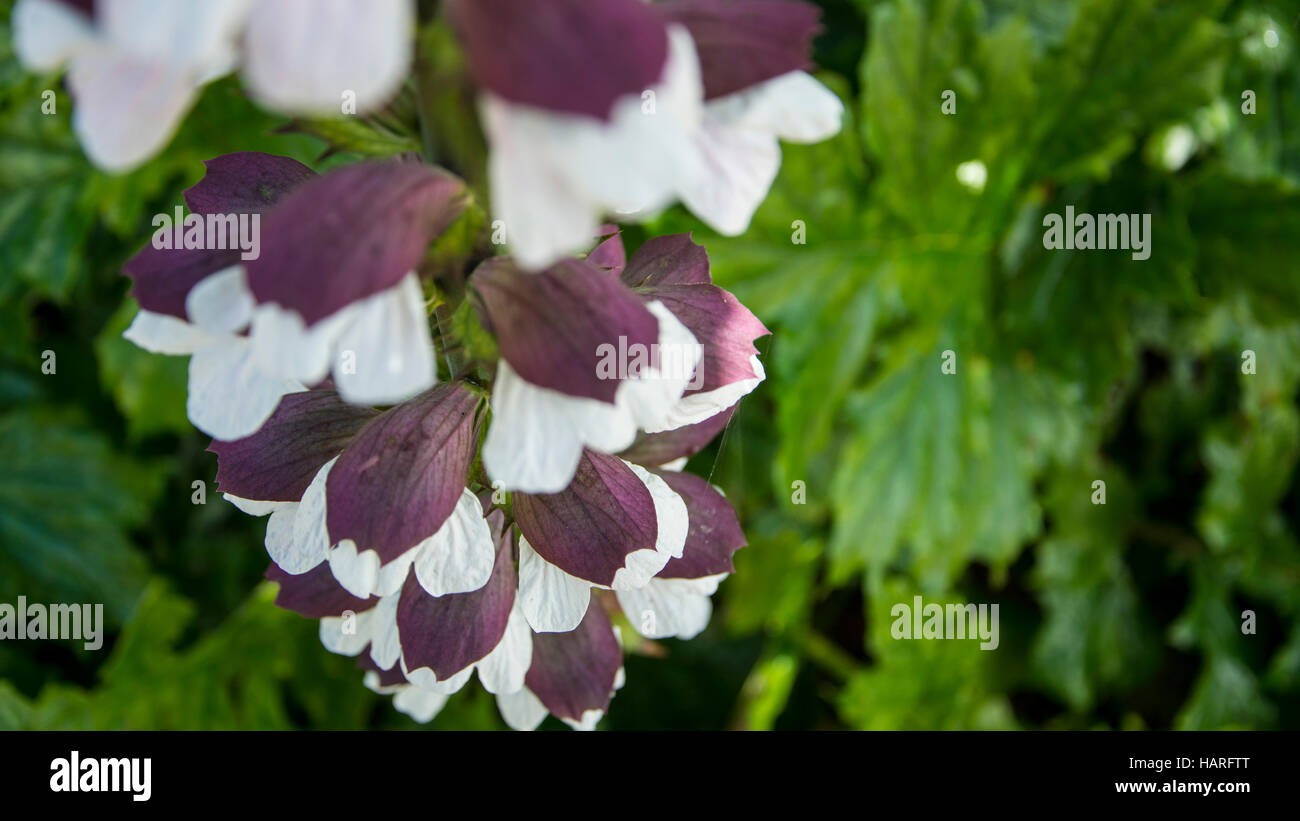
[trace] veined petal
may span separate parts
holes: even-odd
[[[533,661],[526,677],[526,686],[552,714],[568,723],[590,728],[608,708],[622,664],[622,651],[608,618],[598,603],[593,602],[577,629],[563,633],[539,633],[534,635]]]
[[[685,504],[657,477],[645,478],[647,472],[611,456],[587,451],[583,456],[570,486],[558,494],[515,493],[512,506],[520,530],[534,551],[566,573],[603,587],[634,582],[657,571],[673,555],[680,555],[685,536]]]
[[[351,539],[361,551],[374,550],[385,564],[437,533],[462,497],[475,442],[474,429],[478,398],[457,384],[443,384],[376,417],[361,430],[344,451],[330,475],[328,486],[328,531],[333,540]]]
[[[308,327],[353,303],[393,287],[419,265],[431,240],[445,229],[465,208],[464,183],[434,166],[407,162],[370,161],[342,166],[301,183],[276,203],[262,222],[261,255],[246,262],[250,287],[260,303],[274,302],[286,309],[296,310]]]
[[[490,580],[478,590],[432,597],[422,587],[413,574],[409,575],[402,590],[396,618],[401,641],[403,664],[411,672],[425,667],[431,670],[439,682],[445,682],[486,657],[497,647],[506,631],[516,594],[517,581],[510,538],[502,538],[497,548]]]
[[[291,575],[272,563],[266,573],[266,578],[277,583],[280,587],[275,600],[276,605],[309,618],[343,617],[348,611],[355,615],[377,605],[377,599],[359,598],[351,595],[339,585],[325,565],[320,565],[304,574]]]
[[[218,457],[217,484],[221,492],[249,499],[297,503],[325,463],[338,456],[352,439],[378,412],[344,403],[333,390],[312,390],[285,395],[268,420],[253,435],[234,441],[213,441],[208,449]]]

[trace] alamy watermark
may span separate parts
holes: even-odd
[[[894,619],[891,628],[891,636],[897,640],[926,639],[981,639],[980,650],[995,650],[999,645],[999,604],[923,604],[922,596],[916,595],[911,605],[902,601],[892,606],[890,614]]]
[[[603,343],[597,347],[597,378],[603,380],[646,379],[661,379],[685,381],[688,389],[699,389],[703,383],[703,345],[699,343],[654,343],[647,345],[640,343],[629,344],[626,336],[619,335],[617,347],[612,343]]]
[[[82,640],[85,650],[99,650],[103,645],[103,604],[57,604],[28,603],[25,596],[19,596],[16,605],[0,602],[0,640]]]
[[[1147,260],[1151,255],[1151,214],[1076,214],[1073,206],[1067,206],[1064,218],[1059,214],[1049,213],[1043,219],[1044,232],[1043,247],[1050,250],[1131,250],[1133,260]]]
[[[260,214],[239,213],[235,214],[184,214],[183,208],[176,206],[174,216],[164,213],[155,214],[151,224],[156,228],[151,239],[154,249],[162,250],[239,250],[241,259],[246,261],[256,259],[260,256]]]

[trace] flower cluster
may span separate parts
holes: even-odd
[[[486,192],[412,156],[342,165],[320,175],[295,160],[250,151],[215,158],[184,200],[195,215],[258,215],[261,253],[247,259],[236,249],[148,245],[125,265],[141,310],[125,336],[152,352],[190,355],[188,414],[218,457],[217,487],[240,511],[267,519],[265,542],[281,605],[318,620],[328,649],[360,658],[367,684],[424,722],[476,672],[511,727],[533,728],[549,713],[581,729],[594,727],[623,681],[618,620],[648,638],[693,637],[709,623],[710,599],[745,539],[735,513],[719,489],[681,467],[725,428],[739,401],[765,378],[755,341],[769,332],[732,294],[712,283],[707,253],[689,234],[653,237],[629,254],[614,219],[627,220],[680,201],[718,232],[743,232],[778,170],[781,140],[818,141],[840,128],[840,101],[804,71],[817,10],[789,0],[447,0],[439,7],[457,38],[478,101],[487,151]],[[105,0],[79,11],[55,0],[21,0],[14,19],[22,55],[36,66],[69,63],[80,131],[91,157],[124,166],[156,150],[205,79],[239,65],[254,97],[289,110],[312,107],[343,89],[360,89],[373,105],[406,76],[414,9],[402,0],[363,4],[275,0],[178,4],[145,20],[136,2]],[[122,95],[119,81],[151,105],[175,105],[148,125],[100,121],[101,95]],[[490,246],[483,196],[506,231],[507,256]],[[129,66],[114,80],[99,70],[106,64]],[[147,85],[154,75],[173,85],[165,94]]]

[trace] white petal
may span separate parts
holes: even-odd
[[[352,319],[357,306],[351,305],[307,328],[298,311],[281,308],[277,303],[263,303],[255,309],[251,322],[250,337],[259,367],[268,374],[293,379],[309,385],[318,383],[328,374],[337,337]]]
[[[417,581],[433,597],[481,589],[490,579],[494,567],[496,551],[491,532],[483,515],[483,509],[475,495],[466,488],[451,514],[436,533],[417,547],[414,565]]]
[[[509,103],[485,92],[480,100],[480,115],[491,146],[488,165],[491,197],[495,217],[503,223],[512,255],[525,269],[536,270],[546,267],[561,257],[590,243],[600,226],[600,206],[581,193],[550,161],[545,113]]]
[[[696,136],[696,145],[705,163],[705,173],[684,182],[679,191],[682,201],[695,215],[720,233],[729,236],[739,235],[747,229],[754,213],[765,197],[775,178],[781,162],[781,153],[778,139],[770,133],[727,126],[707,120]]]
[[[382,598],[372,610],[371,627],[372,631],[370,657],[381,669],[390,670],[398,661],[401,655],[400,642],[396,618],[399,595],[393,595]]]
[[[705,117],[729,126],[763,132],[791,142],[812,143],[829,138],[840,131],[843,114],[843,104],[833,92],[805,71],[795,71],[777,77],[751,88],[708,103]]]
[[[304,492],[301,502],[294,508],[285,508],[272,513],[268,525],[267,543],[268,551],[272,550],[272,526],[277,524],[278,517],[285,517],[285,522],[277,528],[276,552],[272,552],[272,558],[286,573],[301,574],[316,567],[328,557],[330,542],[326,526],[326,506],[325,485],[329,471],[338,457],[334,457],[322,467]]]
[[[252,516],[266,516],[280,509],[297,504],[292,502],[250,500],[227,493],[223,493],[222,496],[241,511]]]
[[[181,120],[196,98],[198,87],[195,79],[166,63],[149,62],[125,54],[97,51],[77,56],[71,63],[68,81],[74,99],[73,126],[89,158],[99,167],[114,172],[124,172],[139,165],[162,149],[170,140]]]
[[[585,616],[590,602],[590,583],[570,575],[535,552],[524,537],[519,537],[519,587],[517,599],[530,626],[537,632],[567,632],[576,628]]]
[[[55,68],[76,54],[95,47],[93,30],[90,20],[64,3],[53,0],[19,0],[13,8],[11,21],[14,47],[17,57],[26,68],[36,71],[47,71]]]
[[[659,477],[632,463],[624,462],[646,486],[652,496],[658,528],[655,548],[634,551],[626,557],[624,567],[617,570],[611,586],[616,591],[644,587],[671,559],[680,557],[683,551],[689,523],[685,501]]]
[[[506,102],[484,93],[481,112],[491,148],[489,170],[495,215],[503,220],[514,257],[527,269],[543,268],[560,257],[589,245],[604,212],[643,213],[669,204],[677,189],[703,172],[697,147],[691,139],[702,116],[702,88],[693,41],[683,27],[670,28],[670,51],[663,82],[652,89],[654,104],[651,110],[641,93],[627,95],[615,102],[608,122],[585,116],[568,115]]]
[[[341,330],[336,343],[339,361],[334,368],[334,377],[340,394],[346,401],[358,404],[394,404],[426,390],[437,381],[434,351],[422,293],[417,276],[412,272],[393,288],[374,295],[361,302],[351,321]]]
[[[430,668],[426,667],[408,670],[404,657],[401,661],[403,673],[412,684],[431,691],[447,695],[457,692],[468,682],[474,668],[473,663],[444,680],[438,680]]]
[[[178,355],[190,354],[202,347],[213,344],[216,340],[195,326],[179,318],[165,314],[156,313],[141,309],[122,336],[142,349],[155,353]]]
[[[521,689],[512,693],[497,693],[496,698],[499,711],[508,726],[515,730],[528,731],[536,729],[549,713],[537,697],[528,689]]]
[[[532,634],[517,597],[509,615],[506,630],[499,644],[477,666],[480,680],[486,690],[492,693],[509,693],[521,690],[524,686],[524,680],[532,660]]]
[[[499,362],[491,400],[493,417],[483,447],[484,464],[491,478],[501,482],[504,489],[536,493],[556,493],[567,487],[574,474],[584,446],[606,453],[621,451],[631,445],[636,433],[636,425],[627,408],[587,398],[574,397],[532,384],[517,375],[503,357]]]
[[[185,71],[196,78],[229,66],[233,56],[235,41],[243,24],[248,0],[168,0],[164,4],[153,0],[97,0],[96,18],[109,41],[120,50],[137,58],[172,64],[174,72]]]
[[[187,412],[192,424],[217,440],[232,441],[246,437],[257,431],[272,414],[285,394],[302,390],[302,386],[292,381],[268,377],[258,369],[247,340],[239,337],[229,337],[225,340],[196,350],[189,363],[189,390],[187,402]]]
[[[360,598],[365,598],[377,592],[379,586],[380,560],[377,552],[373,550],[358,551],[355,542],[350,539],[344,539],[328,551],[328,559],[331,571],[336,581],[350,593]]]
[[[414,21],[413,4],[408,0],[370,0],[364,4],[351,0],[258,0],[251,12],[245,43],[245,79],[253,94],[266,105],[294,114],[343,114],[344,92],[353,92],[357,114],[383,105],[400,87],[410,68]]]
[[[393,704],[396,709],[420,723],[427,723],[435,717],[445,704],[448,699],[448,695],[439,693],[413,686],[408,686],[401,689],[394,695]]]
[[[191,322],[202,330],[217,336],[236,334],[247,326],[252,316],[255,300],[247,285],[244,268],[237,265],[222,270],[205,277],[190,290],[186,298],[186,312]]]
[[[659,334],[660,368],[647,368],[635,379],[627,379],[620,384],[615,399],[615,404],[626,410],[638,427],[651,433],[676,427],[669,422],[703,357],[703,348],[688,328],[659,301],[654,301],[645,306],[659,320]]]
[[[331,652],[342,655],[353,656],[359,655],[371,641],[373,608],[349,616],[325,617],[320,620],[319,635],[323,646]]]
[[[695,638],[707,625],[711,614],[710,595],[723,575],[709,578],[712,584],[699,585],[700,580],[672,579],[651,579],[645,587],[634,590],[617,591],[620,606],[637,632],[648,638],[656,639],[674,637],[685,639]]]
[[[698,423],[715,416],[738,402],[743,396],[747,395],[765,379],[765,371],[757,355],[753,355],[749,361],[756,376],[727,384],[710,391],[687,395],[681,398],[662,422],[662,430],[669,430],[684,426]]]
[[[571,727],[576,730],[583,731],[593,731],[600,720],[604,715],[604,711],[598,710],[586,710],[583,714],[580,720],[576,721],[565,718],[561,719]]]

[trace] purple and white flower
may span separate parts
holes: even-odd
[[[480,297],[486,324],[496,332],[501,354],[492,395],[493,420],[483,447],[484,463],[491,478],[506,489],[538,493],[554,493],[568,486],[584,449],[614,454],[632,445],[638,431],[666,431],[713,417],[752,390],[765,376],[752,341],[769,332],[733,295],[711,284],[706,253],[686,234],[649,240],[626,264],[620,238],[606,239],[586,261],[569,260],[539,274],[524,274],[505,260],[492,260],[480,267],[469,281]],[[614,348],[648,353],[638,366],[612,375],[601,359]]]
[[[149,243],[124,266],[142,310],[124,336],[145,349],[166,354],[191,354],[188,415],[198,428],[218,439],[237,439],[251,434],[267,419],[283,395],[319,383],[331,374],[343,399],[362,404],[388,404],[424,391],[436,381],[436,367],[423,296],[415,271],[428,243],[458,215],[463,205],[460,180],[429,166],[403,163],[359,163],[320,176],[290,158],[247,152],[209,160],[206,177],[184,194],[192,212],[200,214],[257,214],[266,220],[259,257],[242,263],[239,250],[214,248],[158,248]]]

